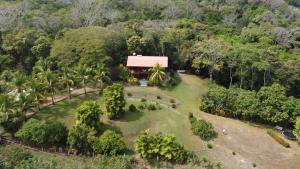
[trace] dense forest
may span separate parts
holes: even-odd
[[[0,9],[1,46],[0,51],[1,71],[1,92],[5,91],[7,87],[5,82],[10,79],[12,70],[19,71],[28,75],[32,73],[34,67],[44,61],[51,61],[48,67],[55,71],[59,70],[61,65],[76,66],[82,64],[92,65],[98,63],[105,64],[110,67],[123,63],[128,54],[136,53],[146,55],[169,55],[171,69],[187,69],[198,74],[209,77],[224,86],[237,86],[245,89],[258,90],[263,86],[279,83],[286,88],[288,95],[295,96],[300,96],[300,63],[299,58],[300,36],[300,18],[299,1],[295,0],[191,0],[184,1],[180,0],[82,0],[1,0]]]

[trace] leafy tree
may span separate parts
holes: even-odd
[[[48,91],[51,95],[52,103],[54,106],[55,102],[55,92],[56,88],[57,78],[55,73],[49,69],[41,74],[43,74],[43,77],[46,83],[47,83],[47,87]]]
[[[86,87],[86,83],[91,79],[90,75],[91,77],[91,71],[93,70],[86,65],[81,65],[77,68],[76,72],[77,78],[82,82],[82,86],[84,89],[85,96],[87,94]]]
[[[149,135],[149,131],[145,131],[138,135],[138,136],[135,143],[135,149],[139,155],[143,158],[152,159],[156,158],[162,160],[167,161],[171,161],[179,163],[185,163],[191,157],[191,153],[184,149],[184,147],[177,142],[175,137],[171,135],[164,135],[160,133],[157,134],[153,136]]]
[[[12,85],[16,88],[17,92],[18,93],[24,92],[22,91],[25,89],[25,85],[27,80],[26,74],[25,76],[24,74],[20,72],[16,72],[14,75],[14,77],[12,81]]]
[[[143,50],[146,45],[146,41],[142,38],[138,36],[133,36],[131,37],[127,40],[127,44],[129,52],[131,53],[135,53],[139,54],[143,53]]]
[[[295,124],[295,129],[293,130],[293,134],[297,137],[299,142],[300,142],[300,117],[298,117]]]
[[[219,71],[222,66],[224,59],[229,51],[229,46],[224,43],[226,42],[219,40],[213,39],[209,39],[209,40],[201,42],[196,43],[193,47],[191,54],[193,58],[193,62],[192,67],[199,69],[203,67],[207,67],[209,71],[209,74],[210,80],[213,80],[213,72],[218,69]]]
[[[78,150],[81,153],[86,153],[91,151],[91,143],[89,142],[90,138],[95,136],[95,130],[82,124],[80,125],[76,125],[69,131],[68,138],[68,144],[70,147],[70,148]]]
[[[41,100],[42,102],[45,98],[45,95],[46,87],[45,83],[41,82],[37,79],[33,77],[29,78],[29,79],[27,83],[27,87],[28,86],[30,91],[30,95],[33,99],[33,101],[36,106],[38,111],[40,111],[40,106]]]
[[[124,93],[123,91],[124,89],[122,85],[117,83],[115,83],[110,86],[109,86],[104,89],[104,100],[106,108],[106,115],[111,119],[119,118],[124,112],[125,102]]]
[[[73,98],[72,97],[71,89],[74,84],[74,77],[69,68],[64,67],[62,71],[62,76],[60,78],[62,84],[66,85],[68,92],[69,96],[69,99]]]
[[[34,42],[34,46],[31,49],[32,53],[36,56],[40,58],[45,58],[49,56],[51,47],[51,41],[48,37],[42,36],[41,36]]]
[[[23,93],[19,95],[16,103],[18,110],[21,114],[21,117],[22,121],[26,121],[27,117],[27,112],[31,111],[35,111],[33,110],[34,104],[34,98],[29,94]]]
[[[76,117],[77,119],[76,124],[80,125],[83,124],[87,126],[95,129],[99,129],[100,125],[100,115],[101,111],[99,106],[96,102],[92,101],[90,101],[82,104],[76,111]]]
[[[150,68],[149,72],[150,71],[151,72],[150,79],[149,77],[150,82],[154,84],[155,85],[161,85],[162,81],[163,82],[165,75],[164,70],[161,66],[160,64],[156,64],[154,67]]]
[[[96,150],[94,151],[97,153],[107,155],[116,155],[125,153],[126,149],[126,145],[121,135],[115,132],[110,130],[106,130],[99,138],[98,146]]]
[[[276,124],[281,123],[286,123],[288,120],[288,113],[282,109],[283,102],[284,103],[287,99],[287,98],[285,94],[285,88],[278,84],[273,84],[272,86],[268,87],[262,87],[257,94],[257,97],[260,101],[261,106],[260,111],[260,115],[263,120]]]
[[[111,80],[109,76],[109,74],[108,70],[104,65],[100,64],[98,64],[96,68],[92,71],[94,72],[93,78],[95,79],[92,79],[96,82],[96,86],[98,83],[99,90],[99,94],[101,94],[105,83],[109,83]]]
[[[127,67],[122,64],[120,64],[118,68],[119,68],[120,74],[121,75],[119,75],[121,80],[127,82],[130,77],[131,76],[129,71]]]
[[[0,97],[0,115],[1,119],[0,122],[4,122],[8,120],[10,117],[14,115],[16,110],[15,107],[15,103],[12,97],[6,94],[1,94]]]

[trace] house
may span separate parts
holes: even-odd
[[[149,69],[153,67],[157,64],[160,64],[161,67],[166,68],[168,67],[168,57],[166,56],[146,56],[138,55],[136,56],[128,56],[127,62],[127,66],[129,70],[132,75],[138,78],[147,78],[149,75]]]

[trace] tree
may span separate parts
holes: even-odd
[[[16,114],[15,103],[12,97],[6,94],[1,94],[0,97],[0,122],[4,122],[8,120],[8,119]]]
[[[100,117],[101,111],[99,106],[96,102],[92,101],[90,101],[82,104],[76,111],[76,117],[77,119],[76,124],[83,124],[87,126],[96,130],[98,130],[100,126]]]
[[[96,68],[95,68],[93,72],[94,72],[93,78],[94,76],[94,81],[96,82],[96,86],[98,83],[99,90],[99,94],[101,94],[103,89],[103,87],[105,83],[109,83],[111,81],[109,75],[109,73],[106,67],[102,64],[98,64]]]
[[[164,70],[161,66],[161,65],[157,63],[154,67],[150,68],[149,71],[151,72],[150,79],[149,77],[150,82],[154,84],[155,85],[161,85],[162,81],[163,82],[165,75]]]
[[[224,41],[215,39],[209,39],[209,40],[197,43],[193,46],[191,54],[193,58],[193,62],[192,67],[199,69],[204,67],[208,68],[210,80],[213,80],[213,72],[220,69],[222,66],[224,59],[231,48],[227,45],[226,45]]]
[[[62,74],[62,76],[60,78],[62,84],[66,85],[68,91],[69,97],[70,100],[72,96],[72,94],[71,88],[74,84],[74,80],[72,79],[74,79],[73,75],[70,70],[69,68],[63,67]]]
[[[40,36],[34,43],[34,45],[31,49],[32,53],[39,58],[45,58],[49,56],[51,47],[51,41],[48,37],[44,36]]]
[[[299,142],[300,142],[300,116],[299,116],[296,121],[295,125],[295,129],[293,130],[293,134],[297,137]]]
[[[32,77],[30,78],[29,79],[27,83],[28,88],[29,86],[30,95],[33,99],[33,101],[36,106],[38,111],[40,111],[40,106],[41,100],[42,102],[45,98],[45,92],[46,87],[45,83],[39,81],[37,78]]]
[[[82,86],[84,89],[85,96],[87,93],[86,88],[86,84],[90,79],[91,72],[92,70],[90,67],[89,69],[87,65],[81,65],[77,68],[76,72],[77,78],[82,82]]]
[[[12,81],[13,86],[16,88],[17,92],[18,93],[22,93],[24,88],[25,88],[25,83],[26,85],[27,78],[23,73],[17,72],[14,75],[14,77]]]
[[[274,124],[286,124],[287,121],[288,123],[288,112],[284,111],[282,107],[287,98],[285,94],[285,88],[278,84],[273,84],[272,86],[268,87],[263,87],[258,91],[257,96],[257,97],[260,101],[260,106],[261,104],[260,111],[260,115],[263,120]]]
[[[125,102],[124,94],[123,91],[124,89],[122,85],[117,83],[115,83],[110,86],[106,87],[104,90],[104,100],[106,108],[106,115],[111,119],[119,118],[124,112]]]
[[[47,83],[47,87],[48,91],[51,95],[52,103],[54,106],[55,102],[55,92],[56,88],[57,78],[55,73],[49,69],[47,71],[43,72],[43,76],[46,83]]]
[[[75,125],[70,131],[68,135],[68,144],[70,147],[70,148],[78,150],[81,153],[86,153],[91,151],[92,150],[91,146],[92,146],[88,140],[90,140],[90,137],[94,137],[96,132],[95,131],[95,130],[83,124],[79,125]]]
[[[17,99],[16,106],[17,104],[18,112],[19,110],[21,114],[21,118],[23,122],[26,121],[27,117],[27,112],[31,111],[35,111],[33,110],[34,104],[33,105],[34,101],[34,98],[28,93],[29,94],[23,93],[19,95]]]
[[[125,153],[126,149],[126,145],[121,135],[115,132],[116,131],[106,130],[99,138],[99,149],[95,152],[98,153],[106,155],[116,155],[120,154]]]

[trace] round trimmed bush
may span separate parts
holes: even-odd
[[[99,153],[107,155],[115,155],[124,153],[126,150],[126,145],[124,141],[122,136],[119,134],[111,130],[106,130],[99,138],[99,147],[100,145],[98,154]]]

